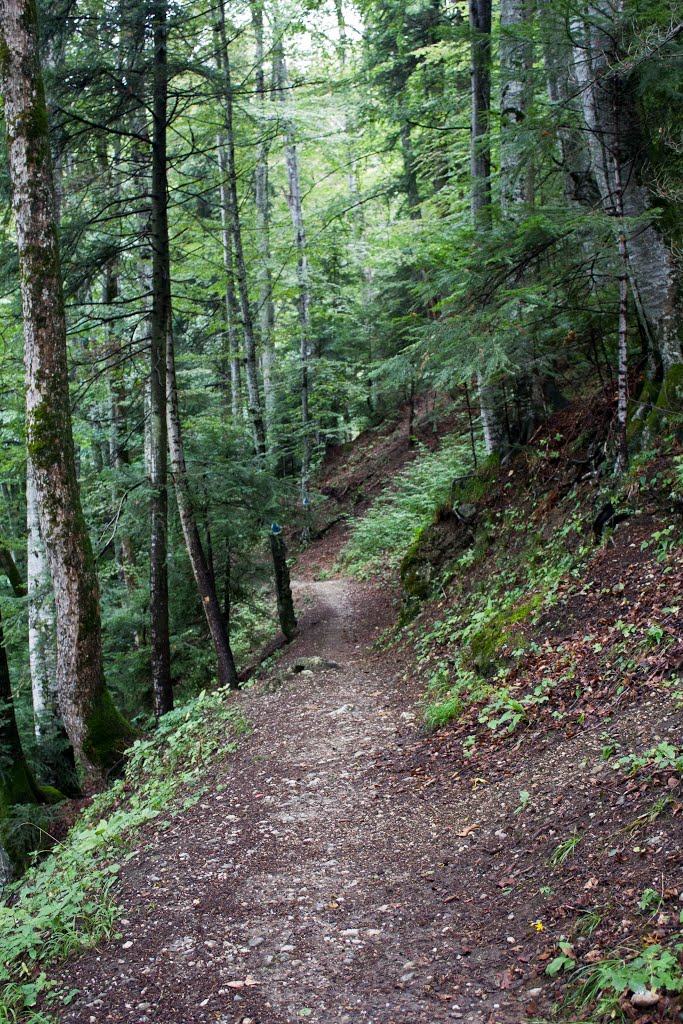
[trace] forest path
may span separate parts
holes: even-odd
[[[506,913],[493,923],[479,869],[454,863],[454,835],[472,818],[456,792],[446,801],[431,798],[422,786],[383,787],[377,758],[396,753],[397,734],[413,731],[411,707],[395,664],[369,648],[391,616],[391,601],[371,586],[338,580],[300,583],[297,596],[306,604],[298,637],[278,662],[265,688],[240,695],[254,732],[218,770],[201,802],[179,815],[165,831],[152,828],[146,845],[122,871],[123,938],[68,965],[62,979],[81,993],[59,1018],[68,1022],[144,1024],[292,1024],[304,1020],[329,1024],[411,1024],[455,1020],[476,1024],[518,1023],[524,1015],[519,1001],[492,977],[506,962]],[[284,670],[311,656],[338,664],[292,675]],[[493,943],[480,928],[485,917],[501,938]]]

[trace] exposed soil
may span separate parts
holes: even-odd
[[[388,584],[316,579],[329,571],[347,534],[347,518],[362,510],[366,497],[349,501],[357,475],[368,495],[410,457],[405,419],[354,446],[346,477],[332,456],[324,477],[332,487],[329,520],[297,566],[297,605],[303,610],[298,637],[254,686],[237,697],[254,729],[233,755],[214,767],[202,801],[173,819],[169,827],[153,825],[137,836],[138,854],[121,869],[122,938],[63,967],[61,982],[80,993],[59,1019],[76,1024],[291,1024],[303,1020],[328,1024],[415,1024],[459,1020],[475,1024],[511,1024],[548,1019],[558,1007],[564,1019],[592,1019],[566,1007],[567,988],[544,971],[566,937],[579,964],[589,966],[620,948],[675,941],[683,892],[683,808],[680,773],[667,766],[632,772],[613,754],[639,754],[661,742],[679,743],[683,715],[668,682],[683,663],[679,618],[683,602],[683,555],[678,547],[665,558],[654,558],[648,540],[674,514],[646,490],[635,513],[585,565],[580,583],[569,573],[558,588],[555,606],[535,622],[523,622],[502,651],[512,693],[548,683],[552,698],[533,707],[520,730],[492,732],[474,704],[448,726],[426,737],[417,725],[426,672],[448,657],[448,641],[433,645],[418,674],[410,642],[382,652],[375,641],[397,619],[397,596]],[[485,498],[488,511],[505,515],[513,476],[520,479],[514,503],[545,522],[562,520],[561,496],[584,471],[575,443],[581,409],[563,412],[567,452],[559,468],[545,461],[502,468],[500,484]],[[683,1019],[680,1000],[664,996],[643,1013],[623,992],[624,1018],[642,1024]],[[458,602],[456,580],[413,623],[421,635]],[[648,889],[657,897],[652,912],[638,905]],[[494,546],[478,572],[495,573]],[[579,495],[591,515],[591,483]],[[574,836],[577,842],[563,860],[556,853]],[[477,737],[471,757],[462,756],[467,739]]]
[[[495,806],[491,821],[472,838],[457,838],[481,817],[477,787],[454,785],[435,799],[422,778],[407,786],[391,784],[395,774],[378,769],[400,738],[415,734],[407,685],[368,646],[393,615],[387,595],[363,585],[337,580],[304,584],[309,607],[303,617],[300,636],[278,664],[275,693],[251,692],[240,697],[254,730],[237,754],[216,770],[209,795],[165,830],[150,830],[147,846],[123,869],[121,898],[125,913],[121,939],[70,964],[62,979],[81,993],[59,1018],[66,1022],[185,1022],[350,1022],[436,1021],[517,1022],[524,1016],[514,969],[525,950],[531,957],[539,943],[528,922],[536,908],[501,895],[499,856],[489,855],[482,871],[480,846],[501,846],[495,835],[516,784],[511,781],[486,793]],[[320,656],[340,666],[284,676],[283,668],[303,657]]]

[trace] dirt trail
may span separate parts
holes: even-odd
[[[457,863],[457,851],[468,844],[454,837],[470,818],[454,787],[451,799],[432,799],[419,787],[385,789],[378,766],[384,755],[396,749],[397,735],[413,729],[410,702],[391,662],[371,652],[368,645],[392,616],[388,601],[371,588],[341,580],[306,583],[299,588],[309,603],[298,638],[277,665],[277,674],[300,658],[319,656],[339,665],[289,676],[273,693],[251,692],[240,697],[255,731],[220,769],[203,801],[178,817],[167,831],[151,831],[146,848],[124,869],[122,901],[126,911],[122,939],[71,964],[63,977],[82,993],[59,1019],[70,1022],[124,1022],[128,1024],[290,1024],[303,1020],[331,1024],[392,1024],[461,1020],[474,1024],[518,1022],[525,1016],[519,999],[492,975],[505,964],[509,949],[507,913],[493,922],[495,883]]]

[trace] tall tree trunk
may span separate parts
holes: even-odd
[[[198,530],[195,509],[186,467],[178,398],[172,326],[166,135],[168,78],[166,52],[167,40],[166,4],[163,0],[155,8],[154,135],[152,172],[153,182],[152,240],[154,250],[152,336],[153,366],[151,396],[153,416],[156,408],[165,407],[166,417],[164,440],[169,445],[173,476],[182,529],[193,573],[216,652],[220,685],[238,686],[237,674],[213,580]],[[169,685],[155,691],[155,708],[158,716],[172,708],[172,692]],[[165,387],[165,401],[154,393],[162,380]],[[164,335],[162,352],[158,351],[162,328]],[[157,430],[161,435],[161,424],[157,424]]]
[[[258,379],[254,330],[249,299],[246,266],[243,252],[238,200],[235,155],[231,74],[225,22],[224,0],[218,0],[218,31],[219,35],[217,51],[218,68],[222,75],[226,146],[225,151],[227,178],[227,202],[230,213],[232,238],[245,343],[245,354],[248,402],[256,455],[262,463],[267,455],[267,440]],[[286,576],[280,560],[284,556],[286,569],[286,551],[283,540],[277,550],[271,546],[276,587],[278,595],[278,609],[282,630],[288,635],[290,621],[296,622],[292,596],[287,572],[287,586],[283,589],[281,585]]]
[[[651,193],[644,178],[644,142],[635,93],[635,72],[620,60],[620,39],[626,25],[622,4],[590,3],[586,20],[575,19],[571,26],[575,44],[575,72],[591,158],[592,171],[603,207],[608,213],[615,214],[615,197],[619,191],[615,179],[615,167],[620,167],[623,184],[622,197],[624,218],[633,225],[626,230],[625,240],[631,286],[635,306],[644,322],[642,326],[654,349],[653,356],[662,376],[682,362],[681,334],[683,327],[683,299],[680,270],[656,220],[649,216],[653,208]]]
[[[346,142],[347,166],[347,187],[350,206],[350,219],[355,240],[362,245],[363,254],[365,255],[364,223],[363,208],[358,204],[359,190],[358,166],[349,115],[345,110],[343,122],[343,132]],[[340,68],[342,76],[346,76],[347,64],[348,36],[342,0],[335,0],[335,9],[338,32],[338,55]]]
[[[524,151],[522,127],[526,118],[531,97],[531,74],[533,62],[533,44],[529,29],[529,0],[500,0],[500,34],[499,57],[501,80],[501,97],[500,194],[503,213],[508,217],[517,217],[524,214],[532,198],[533,179],[532,166],[529,156]]]
[[[115,301],[119,293],[118,268],[114,262],[109,262],[104,270],[102,285],[102,299],[105,312],[104,326],[107,367],[108,410],[109,430],[109,466],[120,474],[130,462],[126,439],[124,383],[122,361],[123,357],[120,339],[114,327],[109,308]],[[119,578],[125,585],[130,594],[136,589],[134,570],[136,561],[135,550],[131,536],[126,532],[117,532],[115,543],[115,553]],[[114,484],[112,491],[113,500],[116,506],[123,500],[120,487]]]
[[[170,263],[168,229],[168,194],[166,156],[167,140],[167,6],[165,0],[154,0],[153,132],[152,147],[150,236],[153,251],[152,266],[152,306],[151,315],[148,450],[148,475],[150,490],[150,616],[152,685],[155,714],[158,718],[173,708],[170,657],[167,556],[168,548],[168,499],[166,379],[166,353],[167,335],[170,328]]]
[[[229,365],[230,387],[230,406],[232,418],[236,421],[240,418],[242,411],[241,376],[239,346],[237,330],[240,315],[237,297],[235,290],[230,205],[227,177],[228,173],[225,140],[220,132],[217,137],[218,159],[220,175],[220,202],[224,268],[225,272],[225,308],[227,328],[227,350],[225,354]]]
[[[472,220],[475,225],[488,228],[491,222],[491,152],[489,122],[491,99],[491,29],[492,21],[491,0],[470,0],[469,17],[471,40],[471,108],[470,163],[471,186],[470,199]]]
[[[564,177],[566,197],[570,204],[581,204],[593,207],[600,203],[600,197],[592,172],[590,155],[584,133],[577,123],[579,90],[573,65],[571,40],[567,34],[565,20],[557,5],[547,5],[544,0],[537,0],[537,10],[540,44],[542,53],[548,99],[555,119],[559,161]]]
[[[40,521],[55,592],[57,625],[59,702],[61,713],[74,750],[88,772],[101,775],[115,766],[133,736],[129,725],[116,709],[104,682],[98,581],[90,541],[80,503],[70,411],[65,316],[55,216],[55,206],[46,105],[38,57],[37,10],[32,0],[0,0],[0,70],[4,97],[12,197],[20,264],[25,346],[28,451],[34,471]]]
[[[491,27],[492,21],[491,0],[470,0],[469,13],[471,40],[471,112],[470,157],[471,186],[470,199],[472,221],[475,229],[488,230],[491,225],[491,155],[489,121],[491,102]],[[489,455],[500,449],[504,435],[504,426],[497,387],[487,379],[486,353],[482,351],[481,358],[484,365],[477,373],[480,413],[486,450]]]
[[[263,18],[263,0],[254,0],[251,6],[255,43],[255,78],[259,134],[254,175],[257,234],[257,246],[259,257],[258,277],[259,291],[259,324],[262,348],[262,370],[266,417],[269,422],[272,418],[275,398],[273,377],[274,367],[273,331],[275,317],[272,291],[273,287],[271,265],[269,181],[269,168],[268,161],[270,144],[268,120],[265,116],[265,101],[266,97],[264,59]]]
[[[217,658],[219,684],[234,689],[239,688],[237,673],[224,618],[221,611],[216,591],[215,580],[201,542],[185,459],[179,410],[172,332],[169,328],[167,343],[167,390],[168,432],[173,478],[183,534],[195,581],[198,589]]]
[[[297,263],[298,313],[300,340],[300,393],[303,442],[302,449],[301,490],[304,509],[308,508],[312,452],[311,423],[309,407],[310,383],[309,379],[312,350],[310,309],[311,299],[298,156],[296,144],[296,131],[293,113],[293,101],[284,52],[282,34],[276,26],[276,40],[274,46],[274,76],[277,94],[283,108],[282,126],[288,185],[287,199],[292,222]]]
[[[242,233],[238,201],[233,118],[233,100],[229,53],[226,34],[224,0],[218,0],[218,34],[217,61],[222,80],[222,99],[224,111],[225,137],[225,151],[227,178],[227,199],[231,222],[231,230],[245,349],[245,370],[249,415],[257,451],[264,456],[266,451],[266,434],[259,388],[255,336],[248,290],[248,282],[242,242]]]

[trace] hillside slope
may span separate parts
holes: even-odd
[[[112,867],[108,928],[83,928],[93,910],[80,905],[81,936],[63,951],[100,943],[56,968],[47,963],[63,933],[44,931],[34,963],[22,951],[19,916],[2,949],[11,977],[25,981],[47,965],[57,987],[37,997],[52,1018],[69,1022],[287,1024],[303,1019],[344,1024],[462,1020],[475,1024],[518,1024],[522,1021],[681,1020],[681,807],[683,665],[679,445],[673,440],[642,456],[616,490],[602,469],[611,413],[609,400],[600,395],[562,411],[504,466],[487,463],[457,481],[429,524],[407,539],[402,571],[354,556],[349,577],[342,551],[364,513],[346,499],[353,486],[366,489],[365,510],[428,453],[407,443],[404,422],[363,437],[345,467],[335,455],[322,477],[329,494],[319,539],[300,556],[294,575],[301,620],[298,637],[238,697],[212,697],[210,727],[202,725],[203,705],[176,718],[166,743],[197,767],[177,759],[180,795],[146,783],[137,768],[104,808],[75,833],[84,857],[100,833],[118,838],[92,855],[98,872]],[[137,808],[136,830],[115,832],[116,816]],[[414,593],[416,565],[424,587]]]

